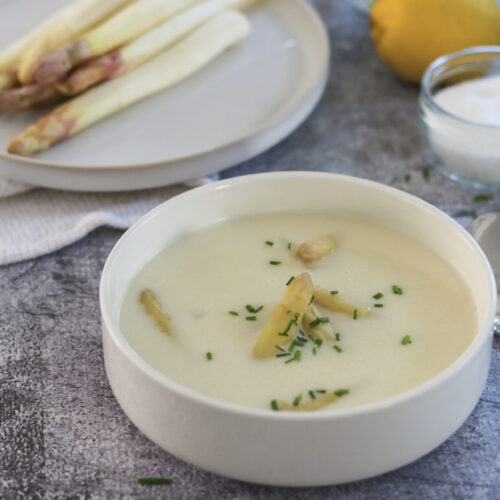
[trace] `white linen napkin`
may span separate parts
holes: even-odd
[[[219,179],[217,174],[181,184],[148,190],[118,193],[82,193],[59,191],[37,187],[0,178],[0,265],[5,265],[29,259],[53,252],[80,239],[97,227],[105,225],[121,229],[125,229],[147,212],[162,202],[188,189]]]

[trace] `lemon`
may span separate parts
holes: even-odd
[[[433,60],[442,55],[476,45],[500,45],[500,7],[495,0],[377,0],[371,10],[370,17],[371,35],[375,43],[376,50],[381,60],[399,76],[410,81],[419,82],[426,68]]]

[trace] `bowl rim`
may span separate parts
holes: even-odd
[[[463,56],[478,54],[490,54],[495,55],[500,61],[500,45],[486,45],[484,46],[476,46],[443,55],[434,60],[426,69],[421,81],[420,102],[424,101],[431,109],[465,124],[481,127],[494,130],[500,129],[500,125],[484,123],[464,118],[453,113],[440,106],[435,100],[430,90],[431,78],[435,70],[447,63]],[[468,64],[463,62],[462,67]]]
[[[493,323],[496,313],[496,285],[492,269],[486,256],[476,241],[460,224],[436,207],[416,196],[393,187],[370,180],[347,175],[324,172],[296,171],[280,171],[245,175],[222,180],[201,186],[182,193],[163,202],[136,221],[118,240],[108,256],[103,269],[100,282],[99,297],[103,328],[124,356],[139,370],[167,390],[172,391],[178,396],[185,398],[214,410],[241,416],[277,420],[308,421],[337,420],[368,415],[391,409],[419,397],[445,383],[464,367],[493,335]],[[290,412],[248,407],[217,399],[185,386],[160,372],[146,362],[130,345],[121,331],[120,326],[114,322],[107,301],[109,275],[115,256],[130,238],[134,237],[136,230],[165,209],[166,205],[178,198],[196,198],[219,189],[261,182],[272,178],[303,179],[307,178],[328,181],[337,180],[377,189],[400,197],[404,202],[419,206],[453,227],[479,255],[482,259],[483,270],[489,275],[489,302],[484,320],[478,326],[475,336],[467,348],[450,365],[428,380],[408,390],[385,399],[350,408],[326,410],[319,412]]]

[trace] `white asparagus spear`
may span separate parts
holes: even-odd
[[[176,45],[144,65],[120,78],[105,83],[59,107],[10,141],[8,151],[13,154],[28,155],[46,149],[52,145],[133,104],[180,82],[202,68],[224,51],[248,35],[250,27],[245,17],[237,12],[227,11],[215,17],[197,29]]]
[[[209,0],[193,7],[177,16],[126,45],[100,57],[92,60],[83,66],[77,69],[65,80],[54,83],[58,90],[65,95],[77,95],[92,86],[102,81],[117,77],[139,66],[166,49],[205,21],[224,10],[235,9],[245,9],[256,3],[259,0]]]
[[[65,75],[70,69],[90,59],[104,54],[139,37],[153,28],[168,20],[180,12],[196,4],[202,0],[140,0],[126,8],[96,28],[84,34],[76,40],[61,47],[57,51],[42,58],[36,65],[33,71],[34,78],[40,83],[51,83]]]
[[[19,62],[26,51],[56,25],[61,22],[72,13],[79,4],[83,4],[88,2],[88,0],[79,0],[78,2],[70,4],[52,14],[51,16],[18,39],[13,42],[0,51],[0,90],[7,89],[13,87],[16,81],[16,70]]]
[[[69,5],[56,14],[43,25],[41,29],[28,38],[27,42],[20,41],[18,48],[11,49],[11,53],[18,52],[18,57],[24,52],[19,64],[19,80],[24,84],[31,83],[33,75],[32,73],[35,65],[42,57],[53,52],[63,45],[78,38],[81,34],[94,27],[123,7],[135,0],[80,0]]]

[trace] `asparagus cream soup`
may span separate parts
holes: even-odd
[[[321,411],[351,407],[384,399],[416,386],[436,375],[458,358],[471,342],[477,325],[477,314],[469,290],[456,270],[420,242],[394,230],[362,220],[326,213],[301,213],[272,214],[224,221],[178,239],[146,265],[130,284],[121,311],[121,328],[131,346],[152,366],[180,384],[218,399],[250,407],[281,411]]]

